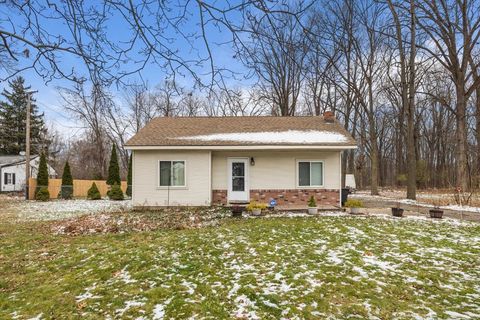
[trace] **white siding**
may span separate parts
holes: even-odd
[[[25,176],[26,178],[25,169],[25,163],[15,165],[3,167],[0,169],[1,189],[0,191],[5,192],[17,191],[21,191],[25,190]],[[37,177],[37,175],[39,161],[38,157],[30,161],[31,175],[32,179]],[[15,185],[11,184],[5,184],[4,177],[4,173],[15,173]],[[47,164],[48,169],[50,178],[55,178],[56,174],[55,170],[49,165]]]
[[[320,160],[324,161],[324,189],[340,189],[341,184],[340,171],[340,151],[218,151],[212,152],[212,189],[217,190],[227,190],[227,157],[253,157],[255,161],[255,165],[250,167],[250,189],[297,189],[297,170],[296,166],[297,160]]]
[[[211,201],[211,190],[210,186],[211,168],[211,151],[183,151],[161,150],[135,150],[133,153],[133,164],[132,168],[133,176],[133,188],[132,197],[134,206],[166,206],[170,205],[191,206],[199,206],[210,205]],[[184,160],[186,163],[186,187],[159,187],[159,179],[158,164],[160,160]]]

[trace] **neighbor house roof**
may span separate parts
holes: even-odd
[[[133,137],[127,142],[126,146],[133,149],[137,147],[153,147],[157,146],[168,147],[177,146],[181,147],[192,146],[262,146],[266,145],[281,146],[313,146],[354,148],[357,144],[352,137],[336,119],[329,123],[322,116],[286,117],[264,116],[249,117],[243,116],[241,117],[159,117],[152,120]]]
[[[18,164],[24,162],[26,158],[25,155],[8,155],[4,156],[0,156],[0,167],[8,166]],[[32,155],[31,158],[31,160],[35,159],[38,155]]]

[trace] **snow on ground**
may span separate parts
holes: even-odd
[[[393,202],[421,207],[429,208],[438,207],[445,210],[460,211],[469,212],[480,213],[480,207],[471,206],[449,205],[440,205],[438,206],[424,202],[425,200],[440,199],[444,199],[448,197],[452,197],[452,195],[440,194],[420,194],[417,196],[417,200],[403,199],[398,196],[375,195],[371,195],[367,193],[363,192],[358,192],[350,195],[349,194],[349,198],[384,201]]]
[[[226,133],[180,137],[175,139],[190,140],[213,141],[235,141],[242,142],[265,143],[325,143],[346,142],[348,138],[344,135],[339,133],[325,131],[307,130],[303,131],[297,130],[287,130],[289,131],[271,132],[248,132]]]
[[[43,258],[37,261],[30,255],[29,270],[40,272],[42,281],[49,275],[44,266],[50,262],[55,286],[65,287],[64,279],[82,279],[80,287],[65,295],[73,295],[82,307],[82,314],[87,318],[100,314],[106,318],[157,319],[185,318],[298,319],[306,318],[343,319],[345,315],[365,319],[480,319],[480,269],[475,267],[480,263],[480,241],[478,224],[457,221],[454,226],[451,219],[435,220],[416,217],[403,218],[336,215],[332,214],[307,217],[290,213],[278,218],[239,219],[215,228],[167,232],[126,234],[122,237],[86,238],[53,250],[58,256],[49,262]],[[19,315],[24,315],[29,303],[33,303],[37,313],[55,309],[54,305],[49,309],[33,299],[28,303],[27,291],[11,294],[5,308],[11,314],[10,303],[17,303]],[[60,289],[59,296],[49,296],[50,300],[64,303],[69,300]]]
[[[25,220],[51,220],[64,219],[87,214],[92,214],[104,212],[119,212],[131,210],[132,205],[130,200],[118,201],[114,201],[105,199],[99,200],[86,200],[76,199],[74,200],[54,200],[46,202],[34,201],[21,201],[15,202],[15,212],[18,218]]]

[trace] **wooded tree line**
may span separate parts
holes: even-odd
[[[45,62],[37,72],[46,78],[64,77],[76,82],[71,88],[61,90],[64,108],[86,123],[88,136],[74,147],[89,149],[93,152],[83,152],[85,163],[102,163],[100,174],[105,175],[105,151],[113,140],[120,148],[124,167],[129,157],[122,147],[126,139],[154,116],[269,114],[283,116],[311,114],[320,115],[326,110],[333,110],[337,117],[359,142],[359,149],[345,154],[342,166],[346,173],[355,173],[359,187],[369,187],[375,195],[379,186],[408,185],[408,198],[415,198],[415,187],[456,187],[465,190],[478,187],[480,162],[480,2],[476,0],[357,0],[330,0],[291,2],[277,1],[205,1],[189,2],[173,1],[129,3],[106,1],[91,7],[72,1],[65,1],[63,5],[39,9],[31,2],[22,8],[31,14],[25,18],[31,23],[14,38],[0,22],[0,35],[4,40],[0,52],[4,58],[2,68],[17,70],[8,62],[29,55],[37,57],[32,63]],[[217,62],[209,32],[213,26],[230,38],[224,42],[246,71],[241,76]],[[140,72],[152,60],[164,69],[167,80],[152,88],[145,85],[126,83],[126,76]],[[123,47],[98,34],[106,31],[105,14],[119,14],[127,23],[129,40]],[[69,37],[51,38],[48,30],[39,29],[32,16],[41,19],[55,18],[75,27]],[[91,87],[75,73],[67,74],[57,61],[64,54],[70,54],[84,61]],[[134,49],[144,54],[130,70],[121,69]],[[113,97],[108,86],[115,81],[127,89],[124,97]],[[178,51],[169,35],[176,33],[190,48]],[[180,88],[177,80],[180,76],[192,78],[192,88]],[[182,29],[186,22],[197,21],[198,28],[187,34]],[[32,30],[48,47],[28,40]],[[184,57],[183,53],[191,49],[198,51],[199,58]],[[154,13],[149,22],[140,12]],[[209,70],[200,74],[198,65]]]

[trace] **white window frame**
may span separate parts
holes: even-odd
[[[309,189],[324,188],[325,182],[325,164],[324,160],[314,159],[297,159],[296,162],[296,185],[297,189]],[[301,186],[299,184],[299,177],[300,179],[299,172],[299,163],[301,162],[318,163],[322,163],[322,178],[321,185],[317,185]],[[310,172],[310,182],[312,181],[311,176],[311,169]]]
[[[186,189],[187,187],[187,161],[183,159],[175,159],[171,160],[167,159],[162,159],[157,161],[157,188],[160,189]],[[170,162],[172,163],[171,170],[173,170],[173,162],[183,162],[184,164],[184,174],[185,178],[184,181],[184,185],[178,186],[161,186],[160,183],[160,164],[162,161],[165,162]]]
[[[13,185],[13,174],[15,173],[8,173],[7,171],[6,176],[5,186],[6,185]]]

